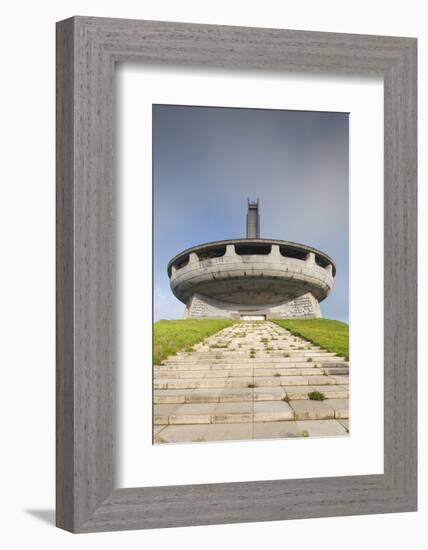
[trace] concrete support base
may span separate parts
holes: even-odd
[[[309,318],[318,318],[322,317],[319,304],[310,292],[298,297],[293,300],[272,305],[268,304],[253,306],[248,306],[219,301],[208,297],[201,294],[195,293],[187,303],[185,311],[184,318],[228,318],[237,320],[241,319],[245,320],[270,319]]]

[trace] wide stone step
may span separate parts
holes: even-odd
[[[178,370],[174,371],[166,370],[162,371],[156,370],[155,375],[156,380],[171,379],[194,379],[217,378],[246,377],[268,377],[272,376],[277,377],[282,376],[317,375],[332,374],[345,375],[349,374],[347,369],[326,369],[319,367],[283,368],[266,368],[256,369],[245,367],[237,369],[221,369],[199,370]]]
[[[349,388],[345,385],[335,385],[330,385],[296,386],[283,386],[282,388],[285,392],[288,399],[291,400],[309,400],[309,394],[315,391],[323,393],[326,399],[345,399],[349,397]]]
[[[249,361],[244,363],[234,364],[229,363],[217,364],[189,364],[163,365],[155,366],[155,373],[166,372],[196,372],[212,370],[232,370],[239,371],[243,369],[251,368],[261,370],[272,370],[283,369],[290,370],[310,368],[316,368],[330,371],[335,374],[348,374],[349,370],[347,363],[322,363],[314,362],[286,363],[277,362],[267,363],[253,363]]]
[[[214,403],[159,405],[155,405],[154,418],[154,426],[166,425],[241,423],[275,422],[293,420],[348,419],[348,399],[328,399],[323,401],[298,400],[287,402],[283,401],[267,402]]]
[[[236,341],[230,341],[227,346],[220,343],[218,344],[214,343],[208,344],[195,344],[192,349],[192,352],[200,353],[204,352],[211,353],[216,353],[229,352],[233,350],[241,352],[248,351],[255,349],[264,350],[268,347],[268,351],[275,350],[298,351],[306,351],[310,350],[315,351],[327,351],[319,346],[307,344],[308,345],[296,345],[285,342],[271,342],[266,345],[259,341],[247,342],[243,342],[234,340]]]
[[[248,358],[251,352],[233,351],[223,351],[225,350],[214,353],[204,352],[193,352],[190,354],[179,354],[172,359],[172,361],[181,360],[195,361],[204,360],[211,360],[231,358],[235,358],[236,360]],[[290,350],[270,351],[265,351],[265,349],[258,349],[254,348],[255,355],[267,358],[278,358],[284,355],[288,355],[292,358],[300,358],[304,359],[308,357],[321,358],[337,357],[337,354],[331,352],[311,350],[299,351]]]
[[[327,399],[323,401],[299,400],[289,401],[294,413],[295,420],[304,420],[337,419],[349,419],[349,403],[348,399]]]
[[[276,438],[295,438],[318,437],[345,437],[348,433],[348,421],[340,419],[328,419],[326,420],[304,420],[296,421],[292,420],[272,422],[240,423],[177,425],[162,425],[155,427],[154,443],[199,442],[260,439],[270,440]]]
[[[289,363],[303,363],[307,362],[322,363],[327,363],[337,365],[347,363],[344,358],[336,356],[318,357],[304,357],[300,356],[292,357],[283,357],[271,358],[267,356],[250,358],[249,356],[236,358],[235,355],[227,358],[223,357],[220,359],[200,359],[198,360],[190,358],[171,358],[162,362],[162,365],[217,365],[235,365],[252,363],[250,364],[253,365],[263,364],[270,365],[280,363],[286,364]],[[308,358],[313,360],[308,362]]]
[[[261,376],[263,377],[270,376],[291,375],[290,371],[298,375],[319,374],[323,374],[322,368],[306,367],[298,369],[265,368],[259,369],[254,369],[250,367],[242,367],[238,369],[225,369],[193,370],[163,371],[156,371],[155,374],[156,379],[162,379],[166,378],[175,379],[181,379],[192,378],[196,379],[209,378],[220,378]]]
[[[239,423],[290,420],[294,420],[294,413],[290,406],[284,401],[280,402],[234,403],[186,404],[176,407],[173,405],[161,405],[155,406],[155,425],[196,424]]]
[[[273,365],[260,365],[255,368],[251,366],[241,365],[225,365],[220,368],[216,365],[212,365],[209,369],[204,366],[199,366],[199,368],[182,366],[174,368],[167,366],[160,366],[155,368],[155,377],[160,378],[176,378],[181,376],[186,377],[205,377],[205,375],[216,377],[220,375],[225,377],[234,376],[244,376],[249,374],[253,374],[257,376],[271,376],[279,374],[284,375],[313,374],[349,374],[349,367],[324,367],[318,364],[306,363],[295,366],[292,364],[272,366]]]
[[[202,403],[239,402],[268,401],[282,401],[286,399],[294,400],[309,399],[309,393],[316,391],[320,391],[328,398],[348,398],[349,394],[348,387],[344,385],[308,386],[280,386],[256,388],[234,388],[226,389],[222,388],[204,389],[197,389],[188,391],[178,390],[155,390],[154,395],[154,404],[169,404]]]
[[[278,386],[327,385],[341,385],[349,383],[349,377],[345,375],[321,375],[317,376],[313,375],[298,376],[256,377],[249,376],[245,377],[211,378],[183,379],[173,379],[169,378],[163,379],[154,379],[154,390],[171,389],[186,389],[209,388],[246,388]]]
[[[240,344],[235,345],[231,345],[227,347],[221,346],[217,347],[213,347],[197,345],[193,346],[191,350],[181,351],[177,353],[180,355],[188,355],[190,354],[195,355],[208,354],[213,356],[217,354],[238,353],[236,354],[248,353],[253,350],[261,352],[279,352],[281,351],[293,353],[302,353],[302,354],[310,352],[317,353],[334,353],[316,346],[294,346],[280,345],[276,346],[270,345],[266,346],[259,343],[252,343],[254,344],[244,346]]]

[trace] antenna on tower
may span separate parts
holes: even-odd
[[[247,239],[260,239],[260,227],[259,204],[259,199],[252,201],[248,197],[247,225]]]

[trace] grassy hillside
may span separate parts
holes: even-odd
[[[179,351],[186,349],[228,326],[232,326],[233,322],[229,320],[205,319],[190,319],[188,320],[162,320],[154,323],[154,343],[153,356],[154,364],[157,365],[163,360]]]
[[[343,322],[326,319],[310,319],[306,320],[275,320],[274,322],[298,336],[302,337],[327,350],[349,359],[349,326]]]

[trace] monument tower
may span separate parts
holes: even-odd
[[[226,318],[248,320],[260,320],[272,318],[310,318],[321,317],[319,303],[328,296],[332,288],[336,271],[334,261],[326,254],[309,246],[282,240],[260,238],[260,226],[259,203],[258,198],[256,202],[248,200],[246,227],[246,238],[212,242],[196,246],[181,252],[171,259],[168,266],[171,290],[177,298],[185,304],[185,318]]]
[[[258,210],[259,202],[258,198],[256,202],[251,202],[248,198],[247,226],[247,239],[260,239],[260,218]]]

